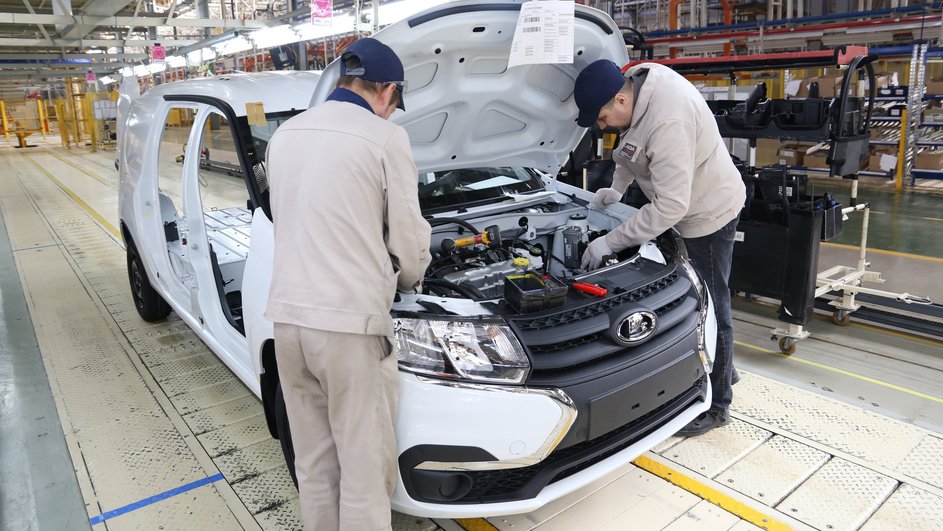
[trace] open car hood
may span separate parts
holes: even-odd
[[[575,4],[574,64],[507,66],[513,37],[522,1],[500,0],[487,2],[461,0],[440,5],[389,26],[373,36],[393,48],[403,62],[408,85],[405,94],[406,112],[397,110],[391,119],[405,128],[411,140],[415,161],[420,171],[478,167],[511,166],[532,167],[555,175],[586,130],[576,125],[577,108],[573,100],[574,81],[580,70],[593,61],[605,57],[622,66],[629,60],[621,32],[609,16],[602,11]],[[339,76],[339,61],[334,61],[323,72],[312,99],[312,105],[323,102],[332,91]]]

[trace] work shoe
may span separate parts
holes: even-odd
[[[709,411],[701,414],[683,428],[676,433],[677,436],[691,437],[703,434],[717,427],[727,425],[730,421],[728,415],[715,412]]]
[[[736,368],[733,368],[732,375],[731,385],[735,385],[739,382],[741,378]]]

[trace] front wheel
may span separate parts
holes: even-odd
[[[164,321],[172,309],[150,283],[143,263],[135,247],[129,242],[127,249],[127,267],[132,297],[137,311],[143,320],[149,322]]]
[[[295,458],[288,417],[281,386],[279,382],[276,390],[275,403],[275,412],[276,429],[283,452],[284,457],[292,480],[297,489],[298,483],[294,464]]]

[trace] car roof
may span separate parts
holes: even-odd
[[[216,98],[230,105],[237,116],[246,116],[248,103],[262,103],[266,113],[280,112],[307,109],[320,75],[320,71],[282,71],[280,72],[268,72],[233,74],[174,82],[155,87],[144,94],[141,98],[163,98],[167,96],[191,96]]]

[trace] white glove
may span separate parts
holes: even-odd
[[[596,269],[600,266],[604,257],[614,254],[608,245],[604,237],[599,237],[591,242],[582,256],[581,263],[581,268],[588,271]]]
[[[602,188],[596,191],[593,201],[598,207],[603,208],[607,207],[608,205],[620,202],[624,194],[615,189],[610,187],[611,188]]]

